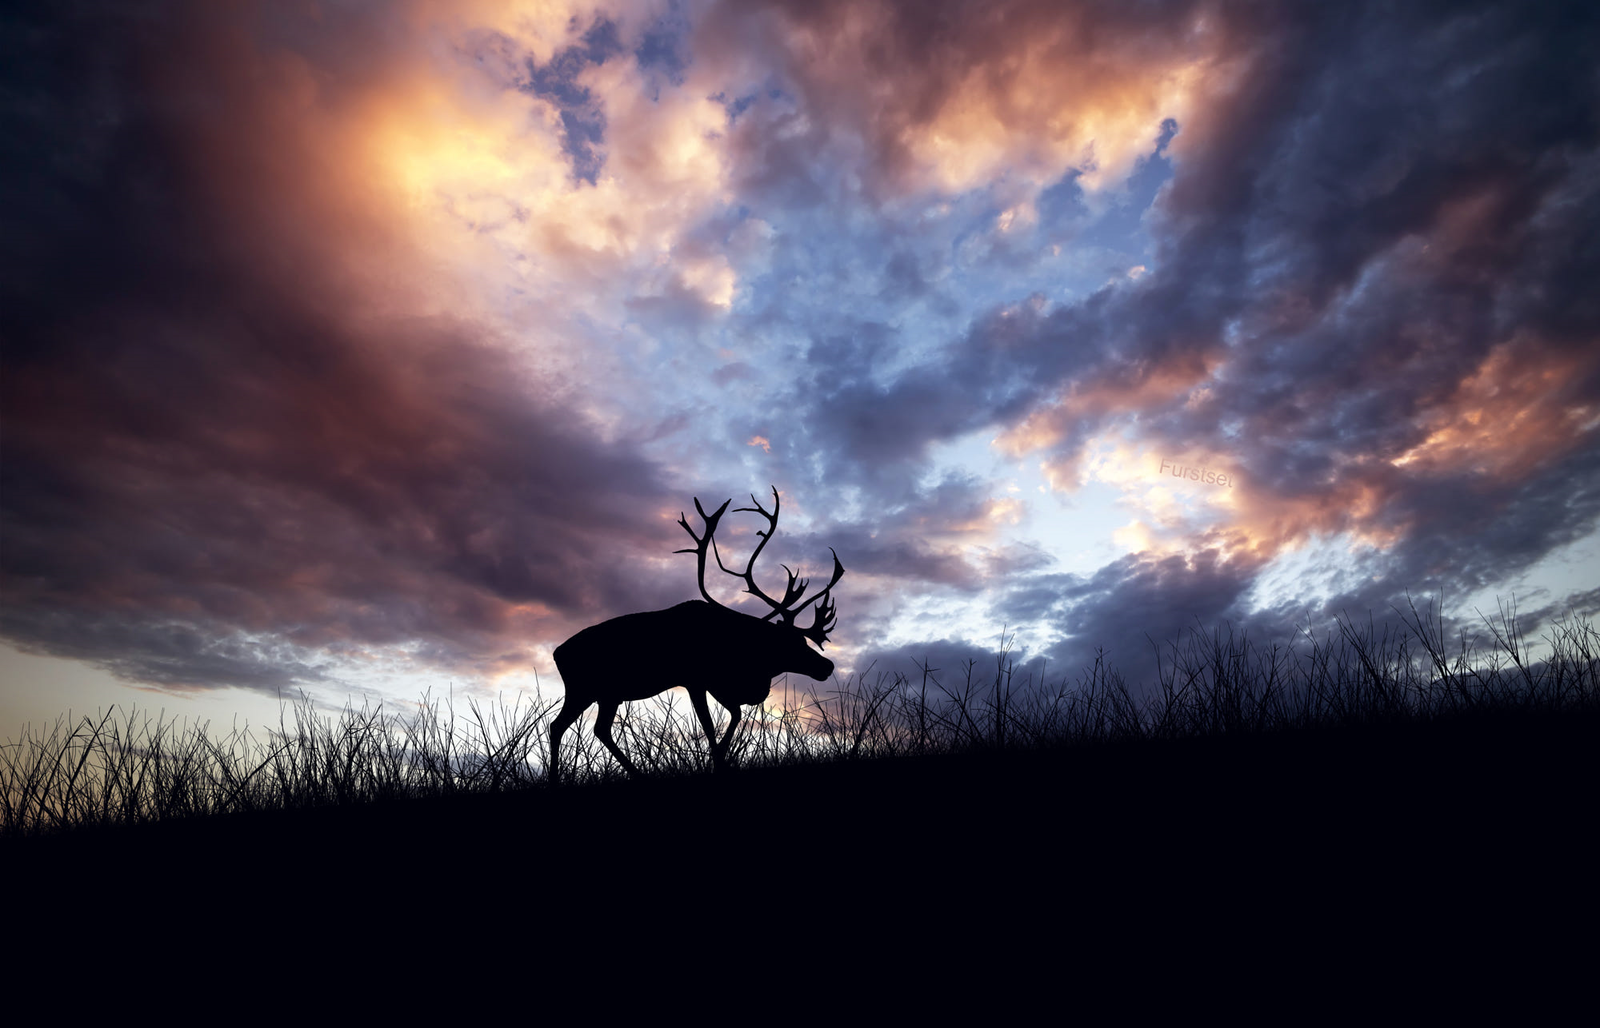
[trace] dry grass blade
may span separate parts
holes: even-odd
[[[1259,733],[1305,728],[1424,723],[1448,718],[1600,713],[1600,631],[1571,615],[1553,624],[1543,659],[1533,659],[1513,606],[1485,619],[1492,647],[1480,654],[1465,634],[1447,651],[1442,615],[1409,603],[1398,629],[1338,619],[1336,634],[1305,631],[1299,647],[1258,647],[1227,625],[1157,647],[1157,681],[1136,692],[1099,653],[1070,686],[1017,671],[1004,644],[990,677],[966,661],[957,683],[946,684],[939,669],[923,666],[918,679],[867,670],[822,696],[789,690],[741,722],[729,748],[730,761],[744,767]],[[31,726],[0,748],[0,837],[19,838],[83,826],[131,824],[250,811],[330,806],[526,789],[544,785],[549,725],[560,703],[536,696],[485,707],[471,699],[462,718],[451,701],[425,696],[409,716],[365,706],[323,715],[304,699],[286,708],[263,742],[244,728],[214,738],[209,727],[115,709],[75,720],[69,715],[36,732]],[[645,772],[666,775],[704,773],[713,763],[704,734],[678,693],[623,707],[614,726],[618,740]],[[615,759],[580,725],[563,759],[573,782],[601,781],[621,774]]]

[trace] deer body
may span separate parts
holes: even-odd
[[[556,648],[553,655],[567,692],[563,706],[552,726],[551,766],[557,766],[560,735],[590,704],[600,704],[594,733],[631,774],[638,771],[612,738],[611,727],[619,703],[645,699],[678,685],[685,688],[711,745],[715,764],[720,766],[741,716],[741,705],[757,705],[769,696],[772,678],[790,671],[821,681],[833,673],[833,662],[810,648],[800,630],[699,600],[689,600],[667,609],[623,615],[584,629]],[[640,675],[636,665],[638,655],[679,654],[681,659],[664,664],[659,675]],[[709,695],[730,712],[730,723],[719,742],[705,697]]]
[[[844,572],[835,555],[833,579],[824,591],[800,603],[806,583],[791,572],[782,601],[763,593],[753,579],[753,565],[777,525],[778,495],[774,489],[774,510],[769,513],[758,503],[747,509],[765,515],[769,525],[742,575],[750,592],[773,608],[766,618],[746,614],[714,601],[703,580],[708,549],[715,554],[712,537],[728,503],[709,516],[694,502],[705,524],[704,536],[696,535],[683,518],[679,522],[696,542],[697,557],[702,600],[689,600],[666,609],[622,615],[581,630],[556,648],[553,655],[567,694],[550,731],[550,781],[559,781],[559,747],[562,734],[592,704],[599,704],[594,733],[631,775],[639,771],[612,738],[612,725],[620,703],[648,698],[677,685],[685,688],[709,742],[715,768],[724,768],[727,749],[741,718],[741,706],[759,704],[769,695],[772,678],[790,671],[821,681],[833,673],[834,663],[807,645],[808,639],[822,646],[835,621],[830,592]],[[706,700],[709,694],[730,712],[730,722],[719,742]],[[814,623],[807,629],[794,624],[799,612],[815,603]],[[654,663],[654,674],[640,674],[636,669],[641,656]]]
[[[699,600],[689,600],[666,609],[623,615],[584,629],[556,648],[553,655],[569,696],[588,697],[582,708],[607,696],[622,701],[643,700],[673,686],[703,690],[731,709],[740,704],[757,704],[768,696],[772,679],[786,672],[804,674],[823,681],[833,672],[833,662],[810,648],[799,630]],[[637,673],[636,658],[670,653],[682,654],[682,666],[665,665],[665,679],[649,679]]]

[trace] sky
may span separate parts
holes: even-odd
[[[1152,642],[1227,623],[1265,641],[1442,597],[1450,625],[1484,632],[1475,612],[1515,597],[1526,628],[1600,610],[1600,13],[1592,4],[889,2],[138,2],[49,4],[0,18],[0,729],[112,703],[275,722],[279,699],[556,693],[552,648],[587,624],[699,595],[679,513],[781,494],[781,525],[756,571],[769,593],[782,589],[780,562],[825,579],[835,550],[845,568],[829,652],[843,674],[989,661],[1004,636],[1020,664],[1069,679],[1101,649],[1136,682],[1152,672]],[[741,512],[718,532],[731,562],[747,556],[760,518]],[[681,677],[701,656],[688,647],[639,671]],[[721,601],[754,611],[733,578],[707,581]]]

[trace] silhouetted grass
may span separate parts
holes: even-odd
[[[1570,616],[1551,628],[1548,656],[1532,661],[1513,611],[1488,624],[1493,646],[1481,654],[1465,635],[1449,648],[1441,616],[1412,607],[1399,630],[1339,620],[1337,635],[1305,636],[1297,646],[1260,648],[1230,628],[1193,632],[1161,650],[1157,681],[1133,690],[1101,656],[1074,679],[1051,687],[1018,670],[1003,650],[992,666],[857,676],[826,695],[795,694],[780,686],[765,709],[748,714],[730,752],[746,768],[1229,736],[1253,736],[1290,730],[1416,725],[1470,717],[1492,719],[1523,713],[1562,716],[1600,712],[1600,631]],[[549,723],[560,702],[535,698],[486,708],[469,699],[464,716],[450,703],[427,698],[409,717],[369,706],[326,717],[302,699],[261,735],[237,728],[214,738],[207,725],[182,724],[136,712],[59,720],[46,731],[27,730],[0,753],[0,834],[14,838],[90,826],[129,825],[241,812],[335,807],[392,800],[492,794],[544,786]],[[616,739],[649,775],[699,774],[711,766],[704,735],[683,696],[671,693],[623,709],[615,725]],[[571,731],[564,747],[564,771],[574,783],[604,781],[621,773],[589,731]]]

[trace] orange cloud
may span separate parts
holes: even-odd
[[[778,27],[770,32],[807,89],[809,104],[834,124],[853,123],[875,151],[878,169],[897,190],[935,190],[953,194],[998,182],[1022,184],[1024,193],[1076,169],[1089,194],[1120,185],[1140,155],[1148,153],[1164,119],[1185,122],[1217,77],[1229,47],[1201,6],[1148,19],[1137,13],[1037,1],[981,6],[841,2],[779,7]],[[744,28],[711,25],[708,51],[734,50]],[[755,18],[746,8],[729,9],[723,23]]]
[[[1594,440],[1600,421],[1600,409],[1576,398],[1577,388],[1595,363],[1591,352],[1553,349],[1525,334],[1494,347],[1474,371],[1462,379],[1450,396],[1423,415],[1426,437],[1389,462],[1415,474],[1440,475],[1475,474],[1506,482],[1528,477],[1553,458]]]
[[[1080,426],[1092,425],[1109,416],[1124,415],[1163,406],[1209,380],[1218,362],[1202,353],[1183,352],[1164,362],[1142,362],[1136,365],[1116,367],[1090,378],[1071,380],[1054,400],[1035,408],[1025,418],[996,437],[993,444],[1008,456],[1019,457],[1038,450],[1061,446]],[[1067,454],[1050,460],[1047,471],[1052,488],[1073,488],[1076,482],[1083,450],[1073,445]]]
[[[1107,434],[1046,465],[1052,485],[1075,487],[1083,477],[1119,486],[1136,519],[1117,533],[1117,542],[1133,551],[1164,555],[1216,548],[1225,558],[1265,562],[1317,536],[1344,536],[1353,544],[1386,551],[1419,529],[1400,500],[1432,480],[1478,477],[1488,486],[1503,487],[1533,476],[1551,462],[1593,441],[1600,426],[1600,410],[1576,398],[1593,360],[1587,352],[1551,347],[1524,333],[1496,347],[1444,397],[1420,415],[1422,438],[1395,458],[1351,457],[1339,462],[1327,481],[1310,490],[1292,494],[1240,474],[1233,488],[1224,490],[1152,475],[1149,467],[1163,444]],[[1203,464],[1216,458],[1171,447],[1172,459]],[[1056,443],[1062,434],[1048,431],[1018,436],[1020,442]]]
[[[561,112],[544,98],[486,77],[474,63],[437,46],[450,57],[422,56],[377,92],[350,131],[357,137],[370,184],[387,192],[389,206],[412,227],[425,251],[491,295],[511,289],[542,306],[541,321],[548,325],[552,311],[579,310],[589,320],[616,321],[624,299],[678,289],[717,309],[729,307],[738,282],[726,258],[687,246],[685,233],[728,199],[721,133],[727,114],[699,81],[653,92],[628,51],[582,70],[573,85],[587,90],[605,119],[604,163],[593,184],[575,178],[568,154],[563,152]],[[467,52],[483,37],[513,39],[535,61],[576,40],[571,24],[588,25],[593,12],[553,5],[480,4],[452,15],[458,34],[450,41]],[[523,19],[530,6],[540,15],[530,23]]]
[[[970,68],[928,120],[904,126],[898,140],[911,159],[913,184],[955,193],[1009,176],[1046,184],[1072,169],[1081,169],[1080,184],[1091,193],[1119,184],[1132,169],[1136,158],[1147,153],[1163,119],[1185,121],[1206,73],[1206,59],[1178,51],[1164,56],[1096,49],[1089,59],[1063,60],[1063,51],[1082,53],[1071,19],[1064,19],[1049,36],[1025,40],[1003,65]]]

